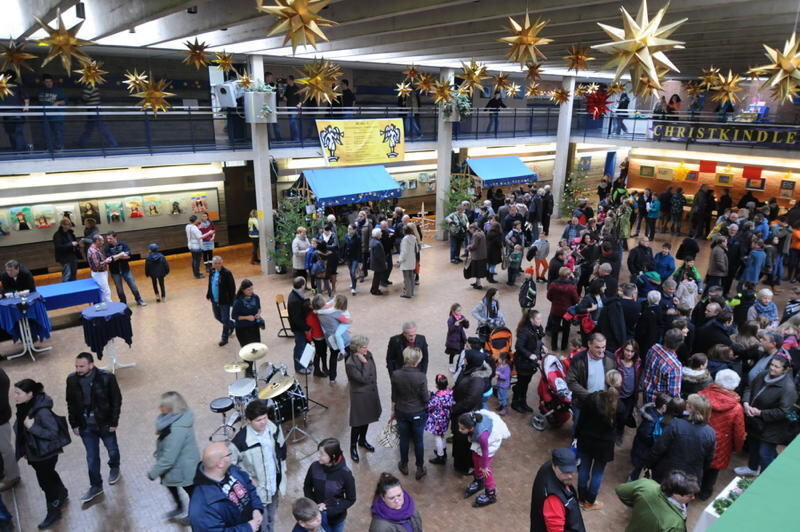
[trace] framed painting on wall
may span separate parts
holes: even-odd
[[[33,214],[35,226],[39,229],[49,229],[53,227],[56,217],[54,204],[45,204],[43,205],[38,205],[33,207]]]
[[[643,165],[641,166],[640,167],[640,177],[649,178],[653,178],[655,175],[655,167],[653,166],[647,166]]]
[[[582,171],[589,171],[591,168],[591,163],[592,159],[591,156],[585,156],[580,158],[578,165],[578,169]]]
[[[686,174],[685,180],[687,181],[696,182],[699,180],[699,173],[696,171],[688,171]]]
[[[766,186],[766,179],[762,178],[758,178],[754,179],[747,179],[744,187],[748,190],[761,191],[765,190]]]
[[[672,181],[674,177],[674,170],[671,168],[665,168],[659,167],[656,172],[656,178],[660,180]]]
[[[98,205],[98,201],[83,201],[79,202],[79,208],[81,219],[81,224],[86,225],[86,220],[89,218],[93,219],[98,226],[101,222],[101,219]]]
[[[796,183],[795,181],[787,180],[782,180],[780,188],[780,197],[785,198],[793,198]]]
[[[721,174],[716,174],[715,183],[716,186],[727,187],[733,187],[733,174],[725,174],[719,173]]]
[[[30,206],[22,206],[18,207],[12,207],[9,211],[14,228],[18,231],[22,231],[31,230],[33,223],[33,214]]]

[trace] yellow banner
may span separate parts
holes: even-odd
[[[404,160],[405,137],[403,119],[399,118],[361,119],[333,120],[316,120],[317,129],[326,162],[331,167],[373,164],[382,164]]]

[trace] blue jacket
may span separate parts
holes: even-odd
[[[240,494],[242,502],[242,510],[223,493],[219,483],[211,479],[205,475],[200,464],[194,479],[194,488],[189,507],[189,516],[193,532],[253,532],[248,522],[252,519],[252,514],[254,510],[264,511],[264,505],[257,494],[256,489],[246,472],[232,464],[227,474],[239,482],[246,492]]]
[[[749,254],[745,264],[745,267],[740,279],[742,282],[747,281],[758,283],[766,258],[766,253],[761,249],[752,249]]]
[[[655,271],[661,276],[662,281],[669,278],[675,270],[675,264],[674,257],[670,254],[664,254],[660,252],[654,255],[653,259],[655,267]]]
[[[760,238],[766,242],[770,235],[770,228],[765,218],[760,224],[756,226],[754,231]]]
[[[654,219],[658,219],[660,215],[660,210],[661,202],[656,198],[654,196],[650,203],[650,208],[647,212],[647,218]]]

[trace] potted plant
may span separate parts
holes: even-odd
[[[460,122],[462,118],[470,116],[472,112],[472,103],[469,96],[456,93],[455,92],[446,103],[442,105],[442,114],[443,112],[445,122]]]
[[[250,87],[244,89],[245,119],[247,123],[277,123],[277,116],[275,112],[276,106],[276,93],[273,87],[264,83],[259,80],[255,80]]]

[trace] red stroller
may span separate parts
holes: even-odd
[[[569,360],[562,361],[553,353],[545,355],[541,363],[541,377],[537,389],[539,397],[539,414],[532,415],[531,424],[536,430],[542,431],[549,427],[558,428],[564,425],[569,419],[571,415],[570,409],[572,394],[566,383],[566,376],[569,365]]]

